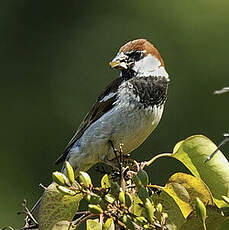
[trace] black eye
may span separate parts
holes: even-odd
[[[139,61],[140,60],[142,56],[142,52],[140,51],[132,51],[127,53],[125,54],[136,61]]]

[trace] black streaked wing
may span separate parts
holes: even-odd
[[[120,86],[124,79],[120,77],[118,78],[117,78],[109,84],[106,88],[98,98],[96,102],[93,106],[89,113],[87,114],[76,133],[75,134],[66,147],[64,151],[61,155],[55,162],[55,164],[57,164],[64,161],[66,158],[70,150],[74,144],[83,134],[86,129],[93,123],[114,107],[114,105],[113,105],[116,100],[117,96],[116,92],[117,92],[119,86]]]

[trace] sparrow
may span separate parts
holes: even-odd
[[[115,149],[119,149],[120,143],[122,146],[122,154],[127,154],[131,152],[141,145],[157,126],[161,118],[166,100],[169,78],[165,68],[165,64],[158,51],[150,42],[145,39],[137,39],[127,43],[120,48],[115,58],[109,63],[111,68],[120,70],[119,76],[110,83],[103,91],[100,95],[90,111],[86,116],[75,134],[68,144],[61,156],[56,160],[56,164],[67,161],[71,164],[77,178],[79,171],[86,171],[94,165],[100,162],[110,163],[115,157]],[[42,201],[42,196],[30,211],[35,218],[38,214],[40,205]],[[65,167],[64,165],[61,172],[65,173]]]
[[[131,152],[141,145],[157,126],[162,116],[164,105],[166,100],[169,77],[166,71],[164,62],[158,51],[150,42],[145,39],[137,39],[127,43],[120,48],[115,58],[109,63],[111,68],[118,69],[120,73],[118,77],[111,82],[103,91],[100,95],[90,111],[86,116],[75,134],[68,144],[61,156],[57,159],[56,164],[67,161],[71,164],[77,177],[79,171],[86,171],[94,165],[100,162],[108,163],[115,157],[114,150],[119,148],[122,143],[122,153],[127,154]],[[61,171],[65,172],[64,165]]]

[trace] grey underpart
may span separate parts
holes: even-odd
[[[124,82],[119,86],[117,100],[113,103],[113,107],[87,128],[79,139],[74,143],[67,156],[66,160],[68,160],[73,167],[77,176],[79,171],[87,171],[90,167],[99,162],[114,159],[114,153],[108,141],[112,141],[116,149],[121,144],[123,144],[123,153],[126,154],[132,151],[142,144],[145,140],[156,127],[161,119],[167,90],[167,82],[163,83],[160,82],[161,91],[161,98],[158,94],[158,91],[148,90],[148,94],[143,95],[139,86],[143,87],[147,91],[146,87],[155,87],[155,83],[149,84],[148,79],[146,83],[142,78],[142,84],[136,83],[139,79],[135,81],[136,77]],[[155,79],[152,77],[148,77],[153,83]]]

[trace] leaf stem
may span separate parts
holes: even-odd
[[[206,221],[204,219],[203,224],[203,226],[204,230],[207,230],[206,225]]]
[[[153,163],[155,163],[153,162],[160,158],[165,157],[171,157],[172,155],[172,153],[162,153],[160,154],[159,154],[150,159],[149,161],[143,162],[143,167],[148,166],[149,166]]]

